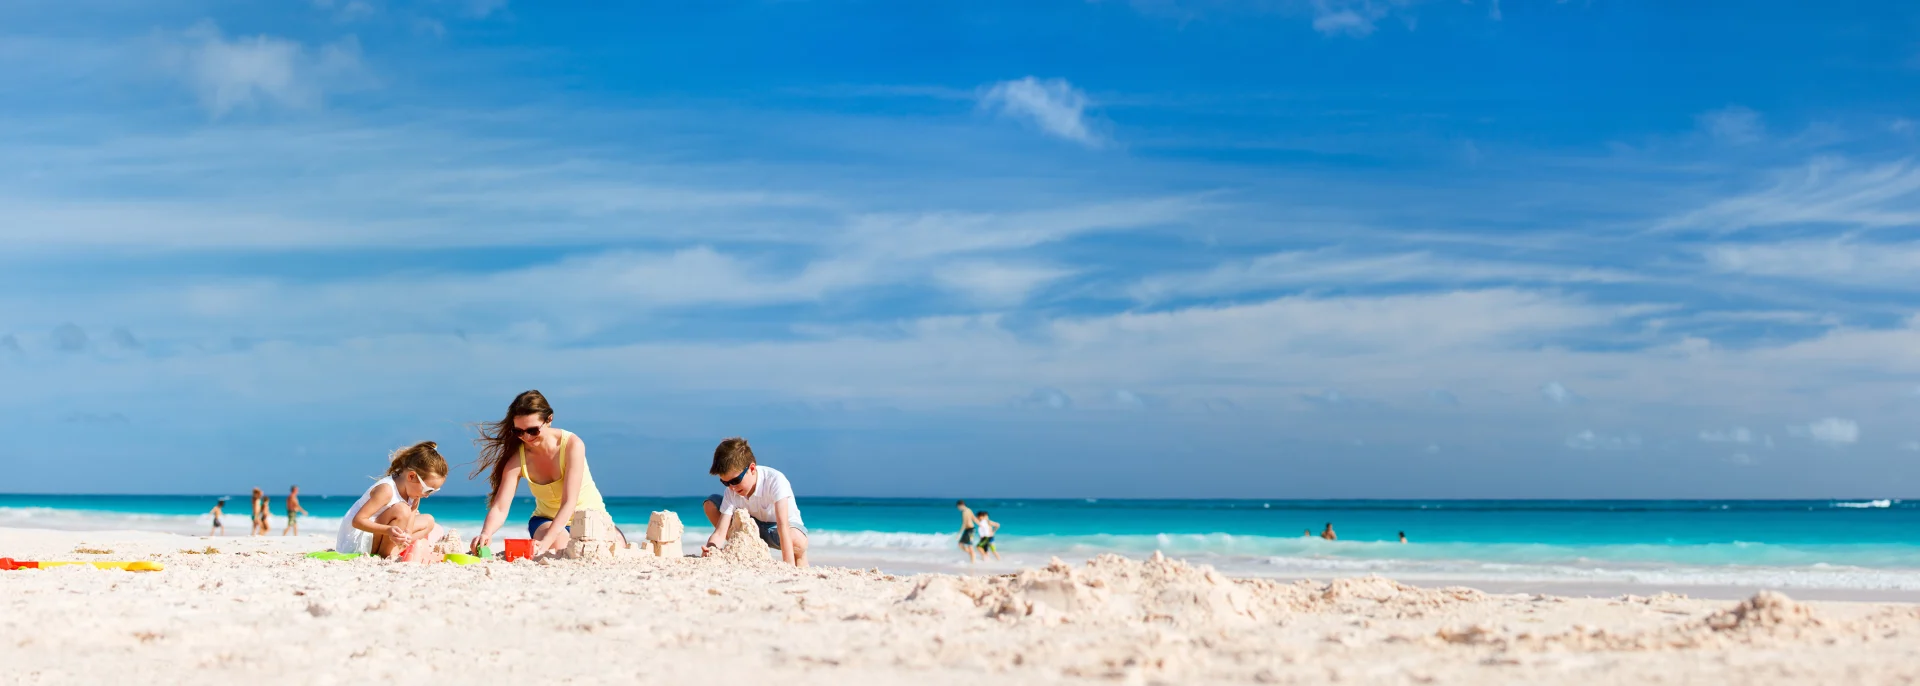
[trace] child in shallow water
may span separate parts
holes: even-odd
[[[448,473],[447,461],[437,452],[437,443],[427,441],[393,452],[387,474],[371,486],[349,509],[341,524],[336,543],[336,551],[343,553],[358,553],[398,559],[415,540],[438,541],[442,536],[432,516],[418,511],[420,501],[443,487]]]

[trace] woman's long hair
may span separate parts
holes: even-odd
[[[512,430],[517,417],[537,414],[543,422],[551,421],[553,410],[543,395],[538,390],[528,390],[515,397],[503,419],[498,422],[475,425],[479,436],[473,441],[479,448],[474,470],[470,473],[469,479],[485,471],[489,472],[490,493],[497,493],[501,483],[501,477],[510,457],[516,453],[521,443]]]

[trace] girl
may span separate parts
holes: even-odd
[[[508,515],[521,478],[525,477],[537,507],[528,524],[532,555],[538,556],[550,550],[564,548],[569,538],[566,525],[576,510],[607,511],[588,467],[584,443],[577,435],[552,426],[553,410],[539,391],[530,389],[514,398],[503,420],[478,427],[480,436],[474,441],[480,448],[477,464],[470,477],[488,470],[490,482],[490,506],[480,533],[471,543],[473,551],[489,543]]]
[[[344,553],[357,553],[396,558],[415,540],[437,540],[436,526],[431,515],[418,512],[419,502],[443,486],[448,474],[448,464],[438,452],[436,443],[429,441],[398,450],[391,455],[389,468],[385,477],[375,482],[349,509],[341,524],[335,550]]]

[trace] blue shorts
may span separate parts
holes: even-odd
[[[530,538],[538,538],[538,531],[541,526],[553,521],[550,517],[534,516],[529,519],[528,528]],[[570,533],[570,526],[566,526],[566,530]]]

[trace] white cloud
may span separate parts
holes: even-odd
[[[1920,452],[1920,441],[1907,441],[1900,444],[1901,450]]]
[[[1429,443],[1424,449],[1425,453],[1434,454],[1440,453],[1442,449],[1440,445],[1436,443]]]
[[[1706,112],[1698,115],[1697,120],[1701,129],[1714,138],[1728,143],[1741,144],[1756,142],[1763,136],[1765,131],[1759,114],[1753,110],[1742,106],[1732,105],[1723,108]]]
[[[1229,261],[1204,272],[1172,273],[1146,277],[1127,290],[1131,297],[1142,302],[1157,302],[1180,297],[1230,295],[1285,287],[1318,287],[1347,284],[1441,283],[1445,284],[1566,283],[1619,283],[1640,280],[1635,274],[1608,269],[1544,264],[1505,263],[1440,257],[1425,252],[1376,255],[1352,255],[1333,249],[1273,253],[1248,260]]]
[[[496,13],[504,10],[509,3],[509,0],[466,0],[468,13],[475,17],[484,19]]]
[[[1856,443],[1860,436],[1860,428],[1857,422],[1849,419],[1830,417],[1814,421],[1805,425],[1795,425],[1788,427],[1789,434],[1795,437],[1804,438],[1834,446],[1846,445]]]
[[[1539,389],[1541,396],[1548,401],[1557,405],[1568,405],[1580,402],[1583,398],[1558,381],[1552,381],[1542,385]]]
[[[1057,410],[1068,409],[1073,406],[1073,399],[1064,392],[1054,388],[1039,388],[1015,400],[1016,404],[1023,407]]]
[[[1888,287],[1909,290],[1920,288],[1920,282],[1911,277],[1920,270],[1920,243],[1865,243],[1849,240],[1828,241],[1792,241],[1775,243],[1722,245],[1709,248],[1703,254],[1710,268],[1720,272],[1846,284]]]
[[[296,109],[317,106],[327,91],[347,86],[363,74],[359,44],[353,37],[310,51],[299,42],[263,35],[227,39],[213,22],[204,21],[178,35],[177,42],[166,50],[167,61],[198,95],[204,107],[217,119],[236,110],[276,106]]]
[[[1640,448],[1641,439],[1635,434],[1617,435],[1600,434],[1590,430],[1584,430],[1568,436],[1564,443],[1567,447],[1580,450],[1631,450]]]
[[[312,0],[312,4],[317,8],[331,12],[337,20],[344,22],[357,21],[371,17],[379,13],[379,7],[368,0]]]
[[[1316,31],[1331,36],[1342,35],[1352,37],[1366,37],[1375,30],[1375,23],[1386,16],[1389,10],[1389,3],[1384,0],[1312,0],[1314,16],[1312,24]]]
[[[1724,459],[1725,462],[1738,466],[1745,467],[1755,465],[1755,461],[1748,453],[1736,453]]]
[[[1920,167],[1908,160],[1871,166],[1856,165],[1839,158],[1820,158],[1801,168],[1776,173],[1776,182],[1769,188],[1715,202],[1705,207],[1661,220],[1655,227],[1664,230],[1695,229],[1727,233],[1757,227],[1803,224],[1831,224],[1872,228],[1920,225]]]
[[[1706,442],[1727,442],[1743,444],[1753,443],[1757,435],[1746,427],[1735,427],[1727,431],[1711,430],[1704,430],[1699,433],[1699,440]]]
[[[1025,301],[1031,292],[1049,283],[1074,274],[1073,270],[1049,266],[977,261],[962,261],[939,268],[934,274],[934,280],[944,288],[961,294],[980,304],[995,306],[1015,305]]]
[[[1100,147],[1103,139],[1091,129],[1085,113],[1089,103],[1085,94],[1064,79],[1041,79],[1028,77],[996,83],[983,89],[980,99],[980,106],[1004,116],[1029,122],[1048,134],[1090,147]]]
[[[1113,391],[1110,395],[1111,401],[1116,405],[1123,408],[1132,409],[1141,409],[1146,407],[1146,401],[1140,396],[1130,391],[1122,389]]]

